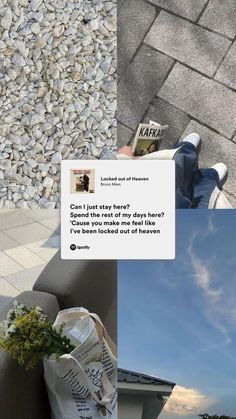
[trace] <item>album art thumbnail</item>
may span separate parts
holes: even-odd
[[[71,169],[70,172],[70,193],[95,193],[95,170],[93,169]]]

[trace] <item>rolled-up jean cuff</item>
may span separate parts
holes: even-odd
[[[196,151],[196,150],[195,146],[191,143],[186,141],[181,141],[177,143],[176,143],[174,147],[172,148],[177,148],[181,147],[181,150],[180,151],[184,150],[195,151]]]

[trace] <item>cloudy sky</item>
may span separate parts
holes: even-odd
[[[154,375],[177,383],[176,389],[160,417],[168,419],[194,419],[200,413],[236,415],[236,243],[236,211],[219,210],[211,211],[179,210],[177,216],[176,261],[119,261],[119,366],[125,368]]]

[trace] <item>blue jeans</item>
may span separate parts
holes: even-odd
[[[174,158],[176,165],[176,208],[180,209],[185,208],[208,208],[210,198],[213,191],[216,186],[219,186],[219,177],[217,171],[211,168],[205,169],[198,169],[198,156],[195,148],[193,144],[186,142],[180,142],[174,147],[177,148],[181,147],[181,149]],[[101,154],[100,159],[114,159],[117,153],[115,151],[108,149],[104,149]]]
[[[217,171],[211,168],[205,169],[198,169],[198,156],[195,148],[193,144],[186,142],[181,142],[176,145],[176,148],[181,147],[181,149],[176,155],[174,159],[176,163],[176,208],[208,208],[210,198],[213,191],[216,186],[219,186],[219,177]]]

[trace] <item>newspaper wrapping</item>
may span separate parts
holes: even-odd
[[[85,308],[74,308],[60,311],[54,324],[54,328],[59,328],[62,323],[64,325],[63,332],[71,341],[77,347],[69,354],[62,355],[58,360],[52,357],[44,359],[44,375],[47,387],[49,399],[52,411],[52,419],[117,419],[117,367],[116,348],[106,331],[99,317],[95,314],[89,313]]]

